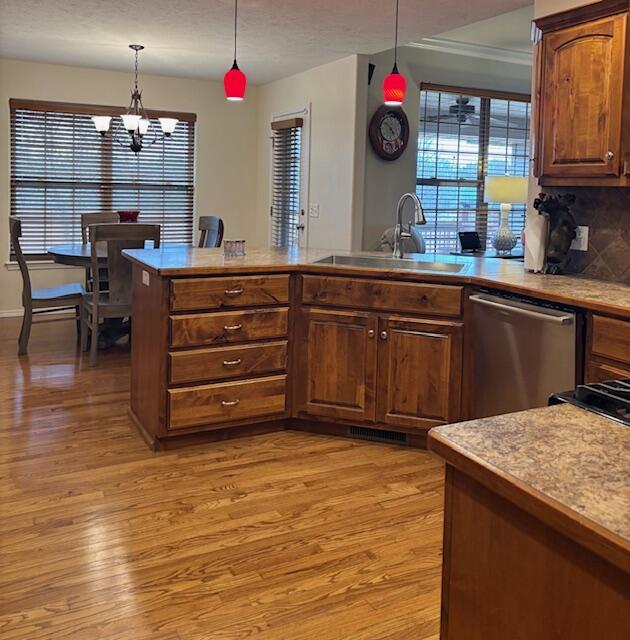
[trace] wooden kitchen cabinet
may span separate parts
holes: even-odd
[[[427,429],[459,418],[461,402],[463,323],[428,319],[414,319],[383,314],[328,309],[317,307],[303,307],[301,315],[299,333],[301,337],[298,357],[297,416],[315,416],[361,423],[369,423],[393,430],[414,431]]]
[[[416,320],[394,317],[387,317],[380,320],[378,358],[377,421],[391,426],[420,428],[427,429],[438,424],[455,421],[459,418],[461,401],[463,323],[428,320]]]
[[[585,381],[594,383],[621,378],[630,378],[630,322],[622,320],[594,314],[589,320],[586,355]]]
[[[301,397],[300,409],[310,415],[358,421],[373,421],[375,414],[376,332],[378,321],[377,316],[369,313],[312,308],[304,308],[301,315],[301,365],[298,371],[299,380],[298,391]]]
[[[630,57],[627,31],[628,1],[605,0],[589,6],[540,19],[536,24],[542,31],[542,41],[539,49],[540,63],[537,67],[537,113],[534,121],[538,129],[536,137],[536,172],[542,184],[579,186],[595,185],[630,186]]]

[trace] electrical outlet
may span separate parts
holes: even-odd
[[[319,204],[313,204],[309,205],[309,217],[312,218],[319,218]]]
[[[577,236],[572,242],[570,249],[578,251],[588,251],[588,246],[589,226],[578,226],[576,230]]]

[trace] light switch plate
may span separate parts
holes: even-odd
[[[319,218],[319,204],[313,204],[309,205],[309,217],[314,218]]]
[[[573,240],[570,249],[578,251],[588,251],[588,246],[589,226],[578,226],[576,230],[577,235],[575,239]]]

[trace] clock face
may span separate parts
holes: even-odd
[[[405,149],[408,142],[409,134],[409,127],[406,115],[402,109],[397,107],[393,107],[381,106],[374,114],[370,123],[369,136],[371,144],[376,153],[382,158],[386,160],[395,160],[402,154]]]

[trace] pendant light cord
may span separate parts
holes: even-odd
[[[237,18],[238,4],[238,0],[235,0],[234,19],[234,61],[236,64],[237,52]]]
[[[135,92],[139,91],[138,90],[138,51],[136,48],[135,53],[135,64],[134,68],[135,80]]]
[[[399,8],[399,0],[396,0],[395,24],[395,36],[394,59],[394,66],[397,70],[397,58],[398,36],[398,30]]]

